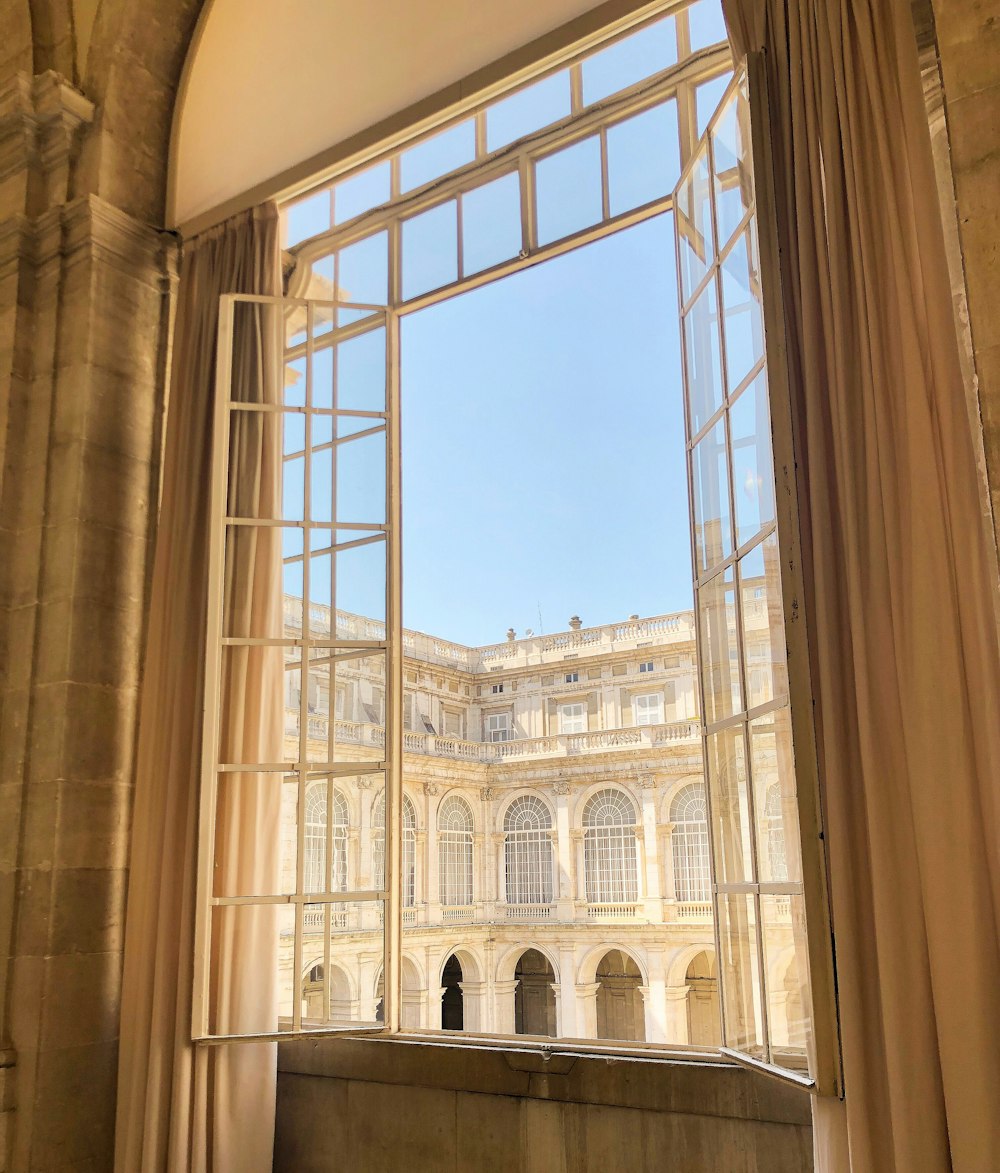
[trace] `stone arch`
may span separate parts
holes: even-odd
[[[720,1045],[722,1040],[717,968],[717,961],[714,948],[706,947],[691,959],[685,972],[687,1023],[687,1041],[693,1045],[714,1047]]]
[[[592,985],[596,980],[597,969],[602,959],[609,951],[617,950],[632,960],[638,969],[644,986],[648,984],[648,968],[640,950],[626,946],[614,940],[605,940],[589,949],[584,955],[577,969],[577,985]],[[699,950],[705,946],[699,946]]]
[[[484,964],[474,948],[464,945],[460,945],[447,950],[442,956],[438,968],[439,985],[443,976],[444,968],[450,957],[456,956],[462,968],[464,982],[481,982],[485,980],[485,969]]]
[[[672,959],[667,967],[667,986],[681,986],[686,984],[686,978],[689,966],[701,953],[710,952],[717,966],[714,940],[710,939],[684,946],[675,952]]]
[[[595,1033],[598,1038],[625,1041],[646,1041],[645,1011],[645,981],[636,961],[628,950],[618,947],[611,947],[598,960],[595,971]]]
[[[629,799],[636,813],[637,822],[641,817],[642,806],[640,797],[627,786],[611,778],[594,782],[577,795],[571,811],[571,826],[578,829],[582,827],[583,814],[590,799],[596,794],[603,790],[619,791]]]
[[[678,779],[672,781],[664,793],[660,803],[658,818],[659,823],[671,822],[670,811],[676,798],[686,787],[695,783],[704,785],[705,781],[704,776],[700,773],[689,773]]]
[[[498,809],[494,829],[498,834],[504,832],[507,813],[518,799],[528,797],[538,800],[545,807],[551,822],[551,826],[555,827],[556,812],[549,799],[538,790],[527,787],[521,787],[508,795]]]
[[[496,977],[497,982],[508,982],[514,980],[516,968],[521,956],[528,950],[534,950],[543,956],[551,965],[556,983],[560,980],[560,973],[556,954],[551,948],[529,940],[512,946],[501,956],[497,964]]]

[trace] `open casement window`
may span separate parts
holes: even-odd
[[[675,193],[676,228],[698,656],[703,719],[703,748],[725,1051],[831,1095],[841,1086],[825,871],[799,565],[793,453],[779,305],[773,297],[778,271],[765,191],[754,191],[748,82],[742,73],[735,78],[688,161]],[[766,111],[754,107],[754,150],[766,147]],[[758,230],[765,247],[767,296],[762,286]]]
[[[397,328],[386,307],[232,295],[221,299],[211,486],[212,501],[193,1017],[194,1039],[285,1037],[290,1033],[398,1029],[400,870],[401,657],[399,544]],[[346,930],[365,931],[382,950],[386,980],[384,1019],[372,990],[363,990],[337,956]],[[341,720],[339,706],[310,704],[310,698],[349,695],[386,697],[384,729]],[[381,838],[382,861],[374,859],[371,843]]]

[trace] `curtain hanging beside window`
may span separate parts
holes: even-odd
[[[238,216],[185,245],[179,288],[160,510],[141,700],[125,946],[116,1135],[117,1173],[264,1173],[272,1163],[276,1067],[273,1043],[195,1048],[190,1041],[198,811],[208,580],[209,492],[219,298],[223,293],[281,294],[277,208],[271,203]],[[276,1028],[275,966],[261,966],[260,957],[277,949],[277,925],[272,908],[226,909],[212,922],[211,945],[222,978],[211,994],[217,1030],[243,1032]],[[282,748],[282,662],[274,648],[231,647],[222,670],[221,744],[224,761],[279,761]],[[224,890],[275,891],[279,860],[262,847],[272,838],[255,830],[280,818],[278,775],[228,775],[216,814],[217,883]],[[281,623],[281,556],[275,532],[252,527],[229,535],[225,581],[227,635],[262,635]],[[244,411],[234,429],[230,453],[230,512],[259,517],[278,516],[281,462],[277,416]],[[280,396],[269,307],[245,306],[234,324],[233,385],[242,400],[278,404]]]
[[[973,1172],[1000,1166],[1000,868],[996,784],[1000,750],[1000,670],[993,603],[996,567],[986,536],[961,374],[929,135],[909,6],[904,0],[722,0],[736,55],[747,55],[755,119],[769,106],[770,176],[781,260],[780,276],[803,519],[804,574],[812,634],[820,765],[825,801],[846,1099],[815,1101],[816,1165],[822,1173],[910,1173],[913,1169]]]

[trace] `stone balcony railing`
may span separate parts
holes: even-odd
[[[471,672],[486,672],[494,668],[558,662],[568,656],[630,651],[643,647],[693,643],[695,636],[693,611],[677,613],[545,635],[532,635],[489,646],[471,647],[413,630],[403,631],[404,655],[418,660],[461,668]],[[385,624],[381,621],[343,611],[336,611],[336,637],[345,640],[382,641],[386,635]],[[302,600],[293,596],[284,596],[284,623],[289,636],[299,636],[303,626]],[[309,604],[310,631],[318,638],[329,638],[331,633],[331,609],[323,605]]]
[[[645,901],[640,899],[629,902],[588,902],[580,899],[572,902],[572,918],[560,920],[557,904],[508,904],[503,901],[453,906],[431,905],[422,902],[402,908],[403,927],[429,929],[460,925],[487,925],[499,923],[629,923],[637,926],[683,924],[709,926],[712,920],[712,905],[706,901],[678,901],[667,899],[657,903],[659,910],[651,915]],[[325,906],[317,904],[306,906],[303,913],[303,929],[307,935],[324,933],[329,915],[329,930],[343,933],[375,931],[383,926],[383,907],[380,901],[350,902]],[[781,923],[789,918],[788,908],[779,906],[777,920]]]
[[[652,749],[678,742],[694,742],[700,740],[700,726],[694,720],[622,729],[601,730],[577,734],[563,734],[498,742],[475,742],[457,738],[412,731],[403,732],[404,752],[478,762],[496,762],[514,759],[567,757],[618,750]],[[334,729],[335,743],[384,748],[385,731],[383,726],[337,720]],[[310,715],[308,737],[324,742],[329,734],[328,718]],[[293,709],[286,712],[286,735],[298,735],[298,715]]]

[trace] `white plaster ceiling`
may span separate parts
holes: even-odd
[[[594,0],[354,0],[212,0],[193,45],[175,118],[171,184],[171,224],[186,223],[463,78],[596,6]]]

